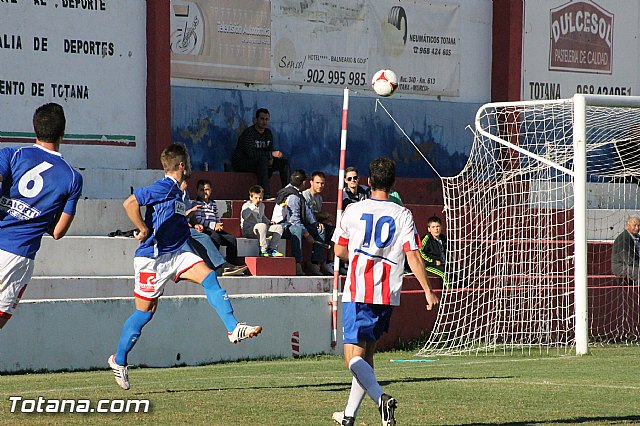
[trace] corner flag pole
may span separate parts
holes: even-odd
[[[342,213],[342,196],[344,185],[344,173],[346,158],[347,127],[349,95],[349,88],[344,89],[343,99],[342,122],[340,148],[340,162],[338,180],[337,209],[336,212],[336,229],[340,226],[340,222]],[[331,347],[335,348],[337,344],[337,338],[338,318],[337,314],[338,304],[338,295],[340,283],[339,266],[340,268],[340,259],[334,254],[334,285],[330,304],[332,307],[332,334]]]

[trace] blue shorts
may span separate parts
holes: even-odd
[[[377,341],[383,333],[388,332],[391,317],[393,310],[393,306],[389,305],[379,305],[354,302],[345,302],[343,305],[343,324],[344,328],[343,335],[343,343],[348,344],[356,344],[362,341],[373,342]]]

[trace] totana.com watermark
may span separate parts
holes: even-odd
[[[46,399],[40,396],[36,399],[28,399],[18,396],[9,396],[10,412],[13,413],[149,413],[151,406],[149,400],[138,400],[134,399],[128,400],[116,399],[112,400],[104,399],[98,400],[95,404],[91,400],[81,399]]]

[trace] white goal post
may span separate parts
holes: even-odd
[[[638,284],[612,275],[610,265],[612,241],[623,229],[627,217],[640,211],[640,97],[577,94],[572,99],[483,104],[476,115],[474,144],[467,165],[458,176],[443,179],[448,249],[446,268],[450,287],[444,289],[435,326],[419,355],[522,351],[575,350],[576,354],[587,354],[590,337],[597,342],[640,340],[640,291]],[[590,317],[589,306],[595,307]]]

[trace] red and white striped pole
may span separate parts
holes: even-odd
[[[340,165],[338,179],[337,209],[336,212],[336,229],[340,226],[340,222],[342,213],[342,203],[344,183],[344,173],[346,158],[347,127],[348,115],[349,89],[345,87],[343,98],[342,123],[340,149]],[[338,295],[340,283],[339,269],[340,265],[340,259],[334,255],[334,284],[331,302],[332,310],[332,336],[331,347],[335,348],[337,344],[338,314]]]

